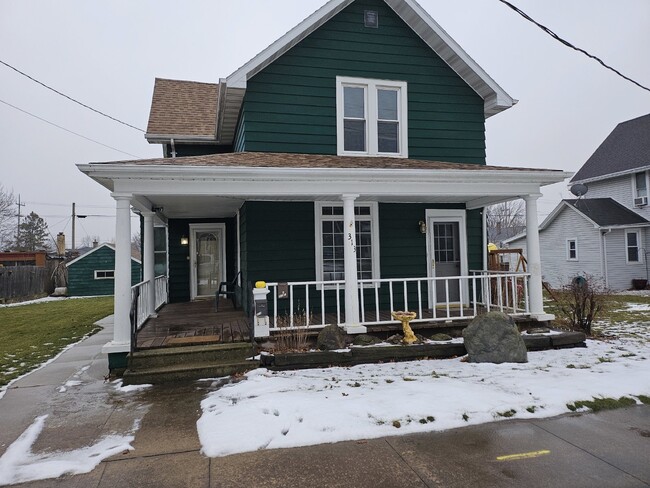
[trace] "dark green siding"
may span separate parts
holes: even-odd
[[[90,253],[68,266],[68,294],[72,296],[114,295],[114,279],[95,279],[94,271],[99,270],[115,270],[115,251],[109,247],[104,246]],[[132,285],[138,284],[141,280],[141,264],[132,259],[131,266]]]
[[[226,270],[227,280],[231,281],[237,272],[237,244],[236,225],[234,217],[227,219],[170,219],[168,223],[169,247],[169,296],[170,302],[182,302],[190,300],[190,273],[189,246],[182,246],[180,242],[181,236],[190,236],[189,225],[203,223],[226,223]]]
[[[450,68],[381,0],[358,0],[248,81],[235,150],[325,154],[336,154],[336,76],[345,76],[406,81],[408,85],[409,141],[409,158],[485,164],[484,104],[482,99]],[[365,28],[363,24],[363,12],[368,9],[379,11],[379,29]]]
[[[312,281],[316,280],[314,209],[314,203],[246,202],[240,211],[240,222],[242,283],[248,294],[256,281],[279,282]],[[425,220],[426,209],[460,209],[463,205],[451,204],[432,205],[428,204],[379,204],[380,270],[381,278],[427,277],[426,236],[419,232],[418,221]],[[467,211],[468,260],[469,269],[482,269],[483,252],[481,235],[482,223],[480,211]],[[303,289],[296,289],[294,295],[295,304],[304,304],[305,297]],[[310,296],[311,303],[315,310],[319,311],[320,295],[314,291]],[[388,285],[381,289],[381,305],[386,308],[388,302]],[[370,305],[374,291],[366,290],[366,303]],[[417,293],[413,288],[409,298],[414,304]],[[281,301],[280,306],[285,307],[289,305]],[[326,296],[331,296],[335,292],[329,291]]]

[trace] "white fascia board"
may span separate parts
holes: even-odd
[[[281,56],[353,2],[353,0],[330,0],[330,1],[293,28],[257,55],[226,78],[227,87],[240,88],[246,88],[248,79],[256,74]]]
[[[216,143],[216,135],[204,136],[172,134],[159,134],[145,133],[145,139],[150,143],[169,143],[173,139],[175,143]]]
[[[540,186],[561,181],[565,178],[564,172],[533,171],[452,170],[356,169],[289,168],[198,167],[118,165],[103,164],[79,167],[85,174],[98,181],[112,180],[115,191],[144,195],[151,194],[224,195],[237,196],[245,195],[284,196],[301,195],[326,196],[354,193],[377,194],[397,197],[401,195],[462,195],[478,198],[490,195],[504,198],[540,192]]]
[[[601,226],[594,221],[578,209],[573,205],[568,202],[562,200],[562,204],[571,209],[588,222],[594,226],[594,228],[600,228]]]
[[[570,186],[577,184],[587,184],[587,183],[605,180],[636,173],[644,171],[650,170],[650,164],[645,165],[623,171],[608,174],[569,182]]]
[[[521,239],[524,239],[526,236],[526,232],[522,232],[522,233],[516,235],[510,238],[503,240],[503,243],[506,244],[511,244],[511,243]]]

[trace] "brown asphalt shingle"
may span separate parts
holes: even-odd
[[[185,157],[146,159],[138,160],[111,162],[105,164],[122,164],[148,166],[159,165],[177,166],[220,167],[296,168],[369,169],[411,169],[454,170],[493,170],[546,171],[552,172],[557,170],[546,170],[534,168],[523,168],[470,164],[385,157],[362,157],[284,153],[252,152],[239,152]]]
[[[156,78],[155,82],[147,131],[148,135],[206,136],[216,137],[217,109],[218,104],[219,84],[207,83]]]

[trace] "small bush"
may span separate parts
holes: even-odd
[[[565,285],[559,290],[553,292],[549,291],[558,308],[560,313],[568,322],[571,328],[575,330],[581,331],[590,336],[592,335],[592,324],[596,318],[606,310],[609,304],[611,294],[602,281],[590,275],[586,274],[583,276],[577,276],[570,283]]]
[[[305,313],[293,314],[293,327],[291,327],[291,317],[288,315],[278,316],[277,321],[277,326],[282,330],[274,335],[275,345],[274,351],[279,352],[300,352],[308,350],[308,329],[306,327],[307,322]]]

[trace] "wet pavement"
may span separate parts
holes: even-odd
[[[118,389],[115,384],[103,381],[108,365],[100,347],[112,337],[110,320],[104,330],[67,351],[54,362],[14,383],[0,402],[0,456],[41,415],[48,415],[42,432],[33,445],[33,452],[72,451],[97,442],[108,434],[135,435],[131,451],[125,451],[102,462],[90,473],[15,485],[30,487],[266,487],[545,487],[650,487],[650,406],[640,406],[597,414],[569,415],[555,418],[529,421],[505,421],[443,432],[409,435],[296,448],[252,452],[210,459],[201,455],[196,423],[200,415],[200,400],[217,385],[209,381],[183,386],[167,386],[129,392]]]

